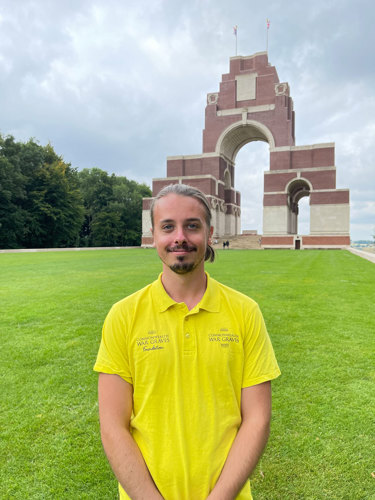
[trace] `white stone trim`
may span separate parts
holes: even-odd
[[[215,210],[217,209],[222,212],[225,213],[226,211],[225,201],[219,198],[215,197],[211,195],[206,195],[207,198],[210,198],[210,203],[213,210]]]
[[[339,189],[333,188],[331,189],[315,189],[311,192],[315,193],[326,192],[330,192],[334,191],[335,192],[339,191],[343,192],[344,191],[348,191],[348,189],[343,188]],[[344,204],[345,203],[341,203],[340,205]]]
[[[283,237],[293,237],[297,236],[296,234],[292,234],[287,232],[279,233],[281,232],[273,232],[275,233],[270,232],[266,234],[264,234],[260,235],[268,238],[269,237],[278,237],[276,238]],[[298,235],[299,238],[302,235]]]
[[[276,83],[275,86],[275,95],[278,96],[284,95],[289,97],[290,91],[289,85],[287,82],[284,82],[280,83]]]
[[[334,237],[339,236],[350,236],[350,232],[345,231],[328,233],[319,231],[321,232],[319,232],[306,234],[307,235],[298,235],[301,237],[305,236],[312,237],[326,237],[330,236]]]
[[[295,151],[306,150],[320,149],[325,148],[330,148],[335,147],[335,143],[333,142],[331,143],[322,143],[310,145],[298,146],[290,146],[270,147],[270,152]]]
[[[306,182],[310,190],[310,194],[313,190],[313,187],[310,181],[303,177],[297,177],[293,179],[291,179],[287,184],[284,193],[288,193],[289,191],[289,186],[297,180],[297,181],[301,181]]]
[[[266,51],[260,51],[262,52],[258,52],[250,56],[236,56],[230,57],[230,60],[246,60],[254,58],[257,56],[263,55],[267,55],[269,53]]]
[[[318,244],[314,245],[308,244],[307,245],[303,245],[303,248],[301,246],[301,249],[346,249],[349,248],[350,245],[333,245],[335,244],[325,245]]]
[[[207,96],[207,105],[213,104],[217,104],[218,100],[219,93],[217,92],[213,93],[208,93]]]
[[[268,105],[248,106],[240,108],[226,109],[217,111],[217,116],[219,117],[224,116],[241,115],[244,113],[254,113],[261,112],[272,111],[276,108],[274,104],[266,104]]]
[[[310,236],[348,236],[350,233],[350,205],[347,203],[339,203],[335,204],[310,204]]]
[[[191,159],[199,159],[205,157],[215,157],[220,156],[215,152],[211,153],[206,153],[191,155],[181,155],[171,156],[167,156],[167,160],[172,160]]]
[[[328,171],[332,170],[336,170],[336,166],[330,166],[328,167],[314,167],[300,168],[288,169],[272,170],[264,171],[265,175],[279,174],[282,173],[290,173],[307,172]]]
[[[241,101],[256,100],[256,82],[258,73],[253,71],[247,72],[248,71],[235,75],[236,87],[236,99],[239,103]]]
[[[233,159],[228,158],[224,153],[220,153],[220,158],[221,158],[229,164],[229,165],[234,166],[235,166],[235,161],[234,163]]]
[[[229,163],[233,166],[234,164],[233,160],[229,158],[224,154],[222,153],[211,152],[209,153],[205,153],[193,155],[185,155],[171,156],[167,156],[167,161],[170,160],[183,160],[188,159],[186,160],[195,159],[219,157]]]
[[[151,220],[151,210],[149,209],[143,209],[142,212],[142,237],[153,237],[153,235],[151,229],[152,225]]]
[[[180,176],[161,178],[153,178],[153,181],[175,180],[179,180],[179,183],[183,183],[182,181],[185,179],[199,179],[208,178],[212,179],[216,181],[217,180],[213,175],[209,174],[203,174],[201,175],[196,175]]]
[[[277,205],[275,206],[263,206],[263,228],[262,232],[264,236],[280,236],[288,234],[289,222],[289,215],[290,211],[288,205]]]
[[[263,124],[257,121],[247,119],[245,124],[243,121],[238,121],[230,125],[222,132],[217,141],[215,151],[217,155],[221,155],[226,156],[224,152],[221,151],[223,143],[228,134],[238,128],[241,128],[245,126],[252,126],[265,136],[266,141],[270,146],[270,148],[275,146],[275,142],[273,136],[269,128]],[[239,144],[233,151],[233,158],[238,151],[244,144]]]
[[[231,188],[232,186],[232,177],[229,170],[228,165],[224,171],[224,173],[223,175],[225,180],[227,174],[229,177],[229,187],[226,187],[226,183],[224,181],[224,188],[227,189]]]
[[[284,191],[268,192],[264,191],[264,195],[269,195],[273,194],[271,195],[278,194],[285,194],[285,191]]]
[[[276,245],[268,244],[262,244],[262,241],[261,243],[261,247],[264,249],[294,249],[294,246],[292,245],[280,245],[274,244]],[[279,234],[278,236],[280,236]],[[268,235],[267,236],[268,238]]]
[[[332,231],[327,230],[327,232],[323,233],[320,232],[320,233],[313,231],[312,231],[307,235],[305,236],[319,237],[317,236],[325,237],[330,236],[334,237],[339,236],[350,236],[350,233],[346,231],[338,231],[330,230]],[[321,231],[321,229],[318,230]],[[310,225],[311,227],[311,222]]]

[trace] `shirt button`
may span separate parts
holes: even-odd
[[[185,336],[186,338],[190,338],[190,334],[188,333],[186,333]]]

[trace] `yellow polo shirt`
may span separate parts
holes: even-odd
[[[105,373],[117,374],[133,385],[133,413],[130,426],[133,438],[137,443],[158,489],[166,500],[204,500],[216,483],[241,422],[241,389],[276,378],[280,373],[259,307],[252,299],[212,279],[207,275],[207,289],[201,301],[190,312],[185,304],[174,302],[166,292],[159,276],[158,280],[115,304],[105,320],[100,348],[94,370]],[[248,480],[237,499],[252,499]],[[120,499],[129,498],[120,485]]]

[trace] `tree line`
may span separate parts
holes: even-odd
[[[142,198],[152,196],[148,186],[120,176],[110,175],[105,171],[98,168],[85,169],[79,171],[57,155],[51,145],[42,146],[31,138],[28,142],[16,142],[13,136],[4,136],[0,135],[0,248],[6,249],[29,248],[46,248],[90,246],[127,246],[140,245],[142,228]]]

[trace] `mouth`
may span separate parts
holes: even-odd
[[[170,253],[174,253],[178,255],[184,255],[188,253],[196,251],[196,247],[194,246],[188,245],[184,245],[182,246],[176,246],[167,248],[167,251]]]

